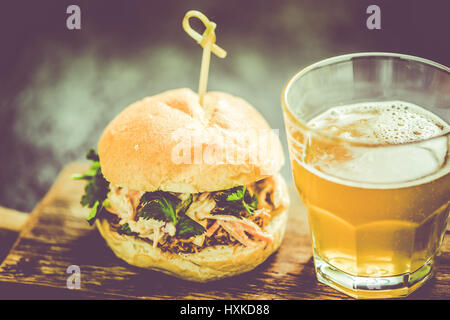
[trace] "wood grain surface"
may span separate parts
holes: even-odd
[[[24,226],[29,216],[29,214],[8,208],[0,207],[0,228],[3,229],[19,232]]]
[[[239,276],[204,284],[194,283],[177,279],[157,272],[144,270],[130,266],[115,257],[95,228],[88,225],[85,220],[89,210],[81,207],[79,201],[84,186],[83,182],[70,180],[70,174],[85,171],[88,163],[72,163],[62,171],[52,188],[34,210],[19,234],[1,229],[0,223],[0,240],[4,249],[8,239],[18,239],[0,266],[0,298],[86,298],[115,299],[119,298],[168,299],[348,299],[350,298],[316,281],[314,270],[306,211],[293,187],[290,190],[292,203],[287,231],[281,249],[255,270]],[[444,241],[442,254],[437,261],[436,273],[433,279],[409,297],[411,299],[448,299],[450,295],[450,241],[448,235]],[[78,265],[81,270],[81,289],[67,290],[66,282],[69,275],[66,271],[69,265]]]

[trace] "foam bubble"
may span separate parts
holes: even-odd
[[[436,116],[422,108],[414,104],[398,101],[392,101],[388,102],[364,103],[335,107],[313,119],[308,123],[310,127],[323,130],[331,134],[344,138],[354,140],[359,140],[392,144],[399,144],[417,141],[424,140],[440,135],[448,126],[445,122]]]
[[[309,122],[310,126],[347,139],[361,141],[380,142],[385,146],[363,147],[353,147],[341,146],[340,154],[343,154],[342,147],[346,149],[344,159],[335,149],[327,149],[326,157],[314,158],[306,167],[311,171],[325,175],[328,180],[341,179],[339,183],[347,184],[356,182],[360,186],[373,187],[379,185],[395,184],[397,188],[401,185],[421,184],[430,178],[448,174],[450,167],[447,158],[450,137],[441,135],[448,132],[450,126],[440,118],[420,107],[406,102],[394,101],[341,106],[333,108],[313,119]]]

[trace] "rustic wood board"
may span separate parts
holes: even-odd
[[[81,172],[87,169],[88,163],[72,163],[64,169],[49,192],[34,210],[11,250],[0,267],[0,297],[7,298],[9,291],[16,298],[23,294],[32,292],[40,298],[52,297],[104,298],[183,299],[349,299],[345,295],[317,282],[314,271],[306,211],[294,189],[290,188],[292,205],[286,235],[280,250],[255,270],[240,276],[204,284],[194,283],[177,279],[157,272],[144,270],[130,266],[116,258],[94,227],[89,227],[85,220],[89,210],[80,206],[79,201],[85,183],[69,179],[72,173]],[[442,256],[438,260],[438,267],[434,278],[410,297],[418,299],[448,299],[450,295],[450,241],[448,235],[444,243]],[[69,265],[78,265],[81,270],[81,290],[70,290],[66,288],[67,275],[66,270]]]

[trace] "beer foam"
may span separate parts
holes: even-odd
[[[449,125],[440,118],[420,107],[409,103],[398,101],[357,104],[335,107],[313,119],[308,123],[310,127],[321,130],[348,140],[375,142],[381,145],[372,147],[340,146],[346,149],[347,158],[339,158],[338,154],[332,154],[333,150],[328,150],[326,158],[312,158],[311,162],[305,165],[308,170],[329,180],[334,180],[339,183],[365,187],[386,188],[416,185],[449,173],[450,167],[447,158],[448,150],[450,143],[450,136],[441,136],[449,131]]]
[[[313,128],[320,129],[329,133],[346,139],[390,144],[400,144],[428,139],[442,134],[444,129],[448,126],[445,122],[433,114],[418,106],[413,104],[400,101],[392,101],[388,102],[364,103],[335,107],[328,110],[328,111],[309,121],[308,125]]]

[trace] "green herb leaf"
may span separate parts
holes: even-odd
[[[246,189],[246,187],[244,186],[242,187],[240,187],[237,189],[232,193],[227,196],[226,200],[229,201],[239,201],[243,199]]]
[[[144,194],[140,201],[141,209],[136,216],[146,219],[152,218],[157,220],[161,220],[167,222],[172,222],[175,226],[178,221],[175,209],[181,200],[177,197],[167,192],[160,191],[148,192]]]
[[[167,222],[172,222],[176,227],[176,237],[187,239],[193,236],[199,235],[207,231],[199,224],[184,214],[192,204],[193,198],[191,194],[187,199],[183,201],[176,196],[168,192],[157,191],[155,192],[149,192],[145,193],[140,202],[141,209],[136,216],[146,219],[150,219],[150,218]]]
[[[194,236],[200,235],[206,232],[205,228],[194,220],[183,214],[179,216],[179,220],[178,224],[176,228],[176,236],[180,238],[186,239],[190,238]]]
[[[227,214],[232,215],[237,217],[241,217],[244,211],[251,215],[257,207],[258,200],[256,194],[251,196],[249,192],[245,186],[239,186],[223,191],[217,192],[214,196],[217,206],[213,213],[218,214]]]
[[[241,213],[243,210],[242,206],[238,204],[239,205],[235,205],[229,204],[230,205],[222,204],[222,206],[218,207],[216,207],[212,213],[215,214],[226,215],[230,215],[234,216],[238,218],[241,218]]]
[[[100,202],[96,201],[91,210],[87,218],[87,222],[91,225],[93,224],[96,218],[98,213],[100,212],[99,207],[99,203]]]
[[[230,189],[219,191],[214,194],[214,198],[217,203],[225,203],[229,201],[234,201],[241,200],[245,192],[245,186],[239,186]]]
[[[95,149],[93,148],[92,148],[87,152],[86,157],[89,160],[91,160],[95,162],[99,162],[99,157]]]
[[[106,198],[109,191],[109,183],[105,179],[102,174],[98,155],[94,149],[90,149],[86,156],[87,159],[93,161],[89,170],[82,174],[76,174],[71,177],[74,179],[82,179],[87,181],[85,188],[85,192],[81,199],[80,203],[86,207],[92,208],[88,217],[87,220],[90,225],[92,225],[101,212],[103,208],[103,203]]]
[[[132,231],[131,230],[128,224],[129,223],[124,223],[126,224],[121,225],[119,229],[116,231],[120,234],[130,235],[137,235],[137,233]]]
[[[244,197],[244,201],[242,203],[247,212],[251,215],[253,214],[257,207],[258,201],[257,195],[255,193],[252,197],[249,192],[247,192]]]

